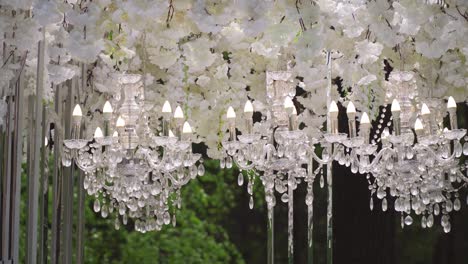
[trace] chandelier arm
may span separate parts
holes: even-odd
[[[388,151],[393,152],[395,151],[390,147],[384,147],[386,148],[382,148],[379,152],[374,158],[372,162],[368,165],[366,169],[368,171],[372,171],[370,170],[373,166],[374,168],[380,160],[384,153]]]
[[[245,166],[241,165],[241,164],[238,159],[237,155],[232,155],[234,156],[231,156],[238,167],[239,167],[243,170],[250,170],[254,168],[255,166],[253,162],[252,162],[247,166]]]
[[[305,145],[306,150],[310,152],[310,154],[314,160],[320,164],[321,165],[325,165],[329,163],[327,162],[326,162],[322,159],[318,157],[315,153],[315,148],[310,147],[309,145]]]
[[[415,148],[416,150],[419,149],[425,150],[429,152],[437,161],[443,163],[454,159],[455,157],[455,152],[452,153],[452,155],[446,158],[440,157],[435,153],[433,149],[428,146],[418,144]]]
[[[172,186],[177,185],[183,185],[187,184],[190,180],[190,177],[188,177],[183,181],[179,181],[172,176],[173,175],[169,173],[169,174],[166,175],[170,178],[172,185]]]
[[[464,174],[463,176],[463,173],[459,172],[459,177],[464,181],[466,182],[463,184],[464,186],[468,184],[468,176],[467,178]]]

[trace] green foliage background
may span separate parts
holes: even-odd
[[[85,253],[85,263],[95,264],[110,263],[138,263],[142,264],[151,263],[194,263],[245,263],[243,258],[238,248],[231,240],[226,226],[235,222],[241,224],[242,220],[233,216],[228,218],[235,206],[240,206],[237,199],[243,190],[234,185],[237,178],[236,170],[220,171],[218,161],[205,161],[207,171],[205,175],[194,180],[183,189],[182,193],[183,199],[182,209],[177,212],[177,226],[166,226],[159,232],[150,232],[143,234],[133,231],[133,223],[129,221],[128,225],[115,231],[113,219],[103,219],[92,211],[93,198],[87,198],[86,217]]]

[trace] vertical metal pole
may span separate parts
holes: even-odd
[[[80,170],[78,174],[78,203],[77,236],[77,264],[84,264],[84,238],[83,240],[84,232],[84,228],[85,222],[84,211],[85,207],[84,205],[85,201],[84,178],[84,173]],[[80,96],[84,90],[86,86],[86,67],[83,62],[81,65],[81,77],[80,82],[78,85],[78,101],[81,101]],[[84,126],[81,126],[81,130],[84,131]]]
[[[43,146],[41,154],[41,176],[40,180],[39,201],[39,211],[40,209],[39,220],[39,259],[38,263],[43,264],[47,264],[47,253],[48,227],[48,175],[49,177],[48,168],[49,157],[48,146]],[[43,115],[42,119],[44,123],[42,127],[42,135],[41,139],[45,140],[48,131],[48,127],[47,114],[48,109],[44,104],[43,109]],[[46,142],[42,142],[43,145]]]
[[[61,230],[60,226],[61,222],[61,183],[61,178],[60,176],[61,172],[60,149],[60,145],[61,139],[60,134],[58,131],[58,127],[61,124],[56,123],[54,129],[54,162],[53,185],[53,198],[52,221],[52,228],[51,251],[51,264],[58,264],[60,255],[60,236]],[[61,114],[60,105],[61,107],[61,86],[56,84],[55,101],[55,110],[58,117],[60,118]]]
[[[10,261],[10,240],[11,224],[10,220],[11,206],[11,182],[12,150],[13,142],[12,138],[13,112],[13,104],[12,95],[10,90],[7,99],[7,114],[5,120],[6,133],[5,134],[5,143],[4,156],[6,160],[2,180],[3,180],[2,185],[2,219],[1,223],[2,227],[2,244],[1,253],[2,261]]]
[[[11,183],[12,149],[13,142],[12,139],[13,111],[13,86],[10,84],[6,89],[6,94],[7,112],[5,118],[5,135],[2,154],[4,158],[1,161],[5,163],[2,167],[2,190],[1,194],[2,196],[1,231],[1,244],[0,261],[8,262],[10,259],[10,236],[11,228],[10,224],[11,202]],[[4,60],[3,63],[7,63],[7,55],[8,51],[7,44],[3,41],[3,56]],[[6,32],[3,37],[7,38]]]
[[[6,129],[5,124],[4,124],[0,126],[0,154],[4,158],[0,159],[0,176],[1,174],[0,181],[1,181],[0,186],[0,198],[1,196],[0,211],[0,223],[0,261],[2,261],[3,257],[2,250],[3,246],[2,242],[2,238],[3,230],[2,232],[3,224],[3,217],[4,213],[3,211],[4,191],[4,182],[6,177],[6,173],[4,170],[6,163],[4,166],[4,160],[6,160],[5,149],[6,143],[5,138],[6,140],[6,134],[2,130]],[[6,120],[7,116],[0,116],[0,118],[4,118]]]
[[[34,127],[29,128],[31,133],[34,131],[32,144],[31,147],[33,151],[32,160],[28,160],[28,162],[33,163],[33,169],[31,174],[29,175],[28,184],[29,191],[28,198],[28,218],[27,241],[27,263],[33,264],[37,262],[37,241],[38,236],[37,232],[38,228],[37,224],[38,216],[39,187],[40,171],[41,149],[43,147],[42,126],[45,126],[42,119],[43,115],[42,114],[43,106],[42,102],[43,98],[44,50],[44,41],[40,40],[38,44],[37,80],[36,81],[35,114],[30,116],[31,119],[34,115]]]
[[[23,159],[23,108],[24,100],[23,102],[24,92],[24,80],[20,71],[16,85],[15,106],[16,107],[15,114],[15,120],[14,147],[14,158],[12,180],[12,251],[12,258],[14,263],[19,263],[19,238],[20,232],[19,228],[20,214],[20,204],[22,159]]]
[[[332,173],[332,167],[333,161],[330,161],[327,165],[327,178],[328,194],[327,217],[327,264],[333,264],[333,202]],[[332,66],[331,53],[329,50],[327,53],[328,79],[327,93],[327,108],[331,102],[332,74]],[[329,112],[327,110],[327,130],[330,134],[331,130],[331,121]],[[331,147],[332,152],[334,147]],[[330,150],[330,156],[332,153]]]
[[[63,206],[64,217],[63,222],[63,234],[62,238],[63,250],[63,263],[72,263],[72,243],[73,213],[73,181],[74,165],[63,169]],[[64,138],[71,138],[71,125],[70,121],[73,96],[73,91],[75,87],[75,80],[71,80],[66,82],[68,92],[67,97],[64,108],[65,110],[61,120],[64,120]],[[60,140],[57,144],[63,144]]]

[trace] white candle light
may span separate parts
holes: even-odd
[[[247,134],[252,134],[253,130],[253,115],[254,109],[252,104],[250,100],[247,100],[244,107],[244,113],[245,123],[246,121]]]
[[[230,138],[231,141],[235,141],[236,140],[235,123],[236,115],[234,110],[231,105],[230,107],[229,105],[226,116],[228,121]]]
[[[183,125],[182,134],[183,132],[183,137],[185,140],[189,140],[191,135],[193,132],[193,131],[190,125],[186,120]]]
[[[187,134],[191,134],[193,132],[191,127],[189,123],[186,121],[185,123],[184,121],[183,128],[183,132],[181,133]]]
[[[77,104],[74,108],[72,115],[73,117],[77,117],[81,118],[82,116],[82,110],[79,104]]]
[[[351,138],[357,137],[356,136],[356,126],[355,122],[356,110],[354,105],[353,102],[349,102],[348,104],[346,113],[347,113],[348,120],[349,134]]]
[[[370,137],[370,129],[371,125],[370,120],[367,113],[365,112],[363,112],[363,113],[360,120],[360,136],[363,137],[366,143],[369,143]]]
[[[104,135],[107,136],[109,135],[109,123],[112,117],[113,110],[111,105],[109,101],[106,101],[103,107],[104,126]]]
[[[82,117],[82,110],[79,104],[77,104],[74,108],[72,114],[72,120],[73,124],[72,129],[72,138],[75,139],[79,137],[81,123]]]
[[[125,125],[126,124],[124,119],[120,116],[119,116],[116,122],[116,127],[119,128],[123,128]]]
[[[113,109],[109,101],[106,101],[103,108],[103,113],[108,113],[112,114],[113,113]]]
[[[163,118],[163,136],[168,136],[169,125],[171,117],[172,111],[171,105],[170,105],[169,101],[165,101],[162,108]]]
[[[168,137],[172,138],[175,137],[174,132],[173,134],[172,130],[169,129],[168,133]]]
[[[172,109],[170,104],[169,101],[166,100],[164,104],[163,105],[162,109],[162,113],[172,113]]]
[[[100,127],[97,127],[95,131],[94,136],[95,139],[102,138],[103,138],[103,133]]]
[[[419,136],[423,135],[424,127],[420,119],[418,117],[415,122],[414,128],[415,130],[416,135],[419,137]]]
[[[449,113],[450,122],[450,126],[451,130],[455,130],[458,129],[457,112],[456,114],[457,106],[456,102],[452,96],[450,96],[448,100],[447,107],[447,109]]]
[[[329,132],[333,134],[338,134],[338,111],[339,113],[338,107],[335,101],[332,101],[329,106],[330,124],[330,130]]]
[[[182,133],[182,127],[184,119],[184,115],[182,110],[180,106],[177,106],[174,112],[174,119],[176,123],[176,136],[180,139],[181,139]]]

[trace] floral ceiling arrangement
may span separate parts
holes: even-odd
[[[468,99],[468,37],[468,2],[464,0],[439,1],[415,0],[377,0],[373,1],[357,0],[346,1],[328,0],[307,1],[303,0],[116,0],[66,0],[0,0],[0,36],[3,46],[0,74],[0,126],[5,122],[7,87],[18,78],[18,71],[22,73],[27,88],[26,95],[35,91],[39,41],[45,42],[45,62],[44,93],[46,102],[52,102],[56,89],[72,78],[82,76],[87,81],[78,102],[83,109],[83,123],[87,124],[81,138],[88,139],[96,138],[97,127],[106,121],[105,113],[101,110],[108,98],[114,98],[114,107],[121,99],[123,92],[115,73],[127,73],[141,76],[144,98],[139,105],[146,117],[159,116],[165,100],[179,106],[194,132],[191,141],[205,143],[209,158],[226,160],[223,143],[236,136],[226,132],[232,125],[229,119],[228,106],[241,110],[247,100],[257,112],[267,112],[269,102],[265,92],[267,72],[275,70],[283,63],[285,53],[294,59],[288,70],[298,84],[295,102],[301,108],[294,122],[308,138],[322,138],[329,108],[326,99],[331,97],[342,103],[354,101],[352,117],[367,121],[380,118],[380,107],[391,103],[399,92],[393,88],[400,80],[394,76],[402,76],[416,88],[419,99],[446,98],[451,94],[459,103]],[[162,201],[151,201],[162,209],[157,212],[137,212],[136,205],[133,215],[157,216],[158,223],[150,221],[148,231],[170,223],[166,196]],[[146,123],[148,131],[166,131],[165,118]],[[245,134],[261,130],[262,122],[234,127]],[[381,118],[370,143],[378,143],[380,139],[377,134],[383,133],[385,125]],[[328,72],[325,54],[332,55],[333,76],[326,78]],[[379,182],[372,185],[372,194],[385,187],[389,183]],[[204,174],[194,170],[197,160],[182,167],[193,167],[191,177]],[[102,144],[97,140],[96,151],[117,143]],[[51,122],[58,121],[58,115],[50,111]],[[329,95],[326,88],[332,78],[334,84]],[[349,153],[340,160],[344,163],[350,162]],[[398,194],[402,201],[406,205],[407,196]],[[416,208],[397,208],[407,213]],[[106,132],[104,138],[113,141],[112,137]],[[364,134],[366,138],[372,134],[366,130]],[[124,197],[122,205],[131,198]],[[96,194],[91,183],[91,193]],[[101,130],[97,138],[103,138]],[[62,129],[58,124],[56,130]]]
[[[438,1],[416,0],[336,1],[330,0],[311,1],[225,0],[143,0],[121,1],[99,0],[95,1],[75,0],[62,1],[22,0],[18,1],[2,0],[0,12],[1,42],[12,51],[1,54],[3,63],[0,76],[0,95],[5,96],[5,85],[15,78],[15,72],[23,63],[14,59],[27,53],[23,70],[28,87],[34,87],[37,55],[37,42],[45,36],[47,73],[44,79],[47,99],[51,100],[53,95],[52,84],[57,85],[80,74],[78,63],[88,64],[88,88],[103,94],[89,99],[85,108],[93,111],[105,102],[104,96],[118,94],[120,90],[110,75],[117,71],[144,74],[148,101],[159,106],[166,100],[189,106],[192,124],[199,138],[209,147],[208,156],[218,159],[221,154],[219,132],[225,128],[224,114],[228,104],[240,109],[248,98],[254,101],[256,109],[262,109],[265,102],[265,71],[277,64],[281,49],[288,50],[295,58],[293,74],[301,78],[300,86],[307,92],[296,100],[306,108],[297,118],[306,125],[309,134],[319,134],[324,119],[307,117],[326,115],[325,95],[326,73],[324,50],[336,51],[333,72],[347,92],[344,100],[351,99],[359,110],[368,112],[374,118],[378,112],[378,106],[389,103],[385,95],[386,67],[413,72],[421,95],[440,97],[451,95],[458,101],[464,101],[468,95],[467,87],[468,23],[468,3],[463,0],[444,1],[442,5]],[[2,119],[6,110],[3,99],[0,108]]]

